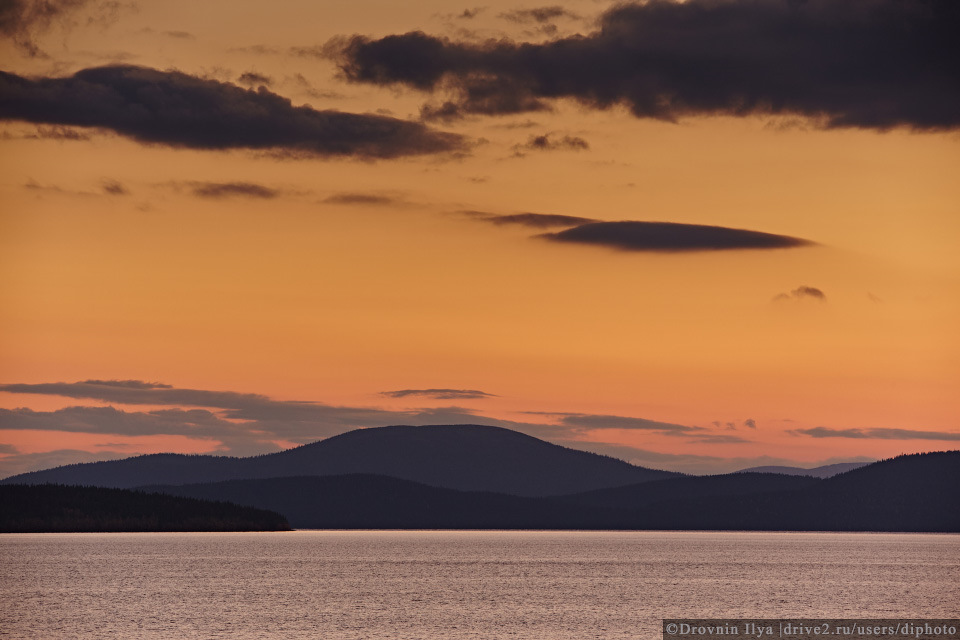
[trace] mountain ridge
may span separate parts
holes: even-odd
[[[749,472],[770,473],[775,473],[787,475],[816,477],[821,478],[828,478],[841,473],[871,464],[871,462],[848,462],[844,463],[836,463],[810,468],[805,468],[792,466],[774,465],[759,466],[742,469],[737,472],[741,473]]]
[[[294,527],[334,529],[498,529],[852,531],[960,532],[960,450],[898,456],[827,479],[770,474],[725,474],[720,476],[682,477],[564,496],[532,497],[445,489],[389,477],[364,474],[237,480],[197,485],[141,487],[145,490],[210,500],[224,500],[282,513]]]
[[[126,489],[57,485],[0,485],[0,533],[81,532],[226,531],[286,531],[291,529],[285,518],[276,512],[220,501],[209,501],[157,492],[149,493]]]
[[[488,491],[524,496],[558,495],[680,476],[680,473],[643,468],[608,456],[567,448],[510,429],[481,425],[400,425],[355,430],[280,452],[244,458],[158,454],[116,460],[80,464],[21,474],[2,480],[0,484],[39,484],[49,482],[123,488],[151,485],[192,484],[232,480],[311,475],[339,475],[359,473],[383,475],[433,486],[468,491]]]

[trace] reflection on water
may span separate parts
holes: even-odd
[[[93,534],[14,534],[0,536],[0,638],[258,638],[329,640],[352,639],[515,639],[660,638],[661,618],[726,617],[953,617],[960,608],[960,536],[909,534],[632,532],[352,532],[302,531],[285,533]]]

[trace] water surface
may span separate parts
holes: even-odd
[[[350,640],[371,639],[649,639],[660,638],[660,619],[701,617],[834,618],[954,617],[960,608],[960,535],[903,534],[679,532],[467,532],[300,531],[268,533],[9,534],[0,536],[0,638],[196,638]]]

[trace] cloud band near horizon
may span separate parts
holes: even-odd
[[[162,436],[186,438],[209,443],[210,451],[223,455],[253,455],[280,450],[279,442],[304,444],[358,428],[408,424],[440,425],[477,424],[503,427],[565,446],[609,453],[644,465],[658,459],[696,468],[732,469],[730,458],[661,453],[605,442],[604,431],[628,431],[675,438],[682,442],[725,445],[749,442],[746,438],[705,427],[664,422],[631,416],[553,412],[525,412],[549,418],[549,422],[521,422],[485,417],[470,409],[455,406],[394,410],[372,407],[337,406],[308,401],[276,400],[261,394],[178,388],[168,384],[135,380],[89,380],[73,383],[0,384],[0,393],[31,394],[92,400],[123,405],[142,405],[145,410],[124,410],[109,406],[72,406],[46,412],[29,409],[0,409],[0,431],[48,431],[130,438]],[[836,429],[822,427],[791,430],[792,435],[819,438],[843,438],[960,441],[959,433],[897,429]],[[66,457],[55,450],[46,454],[22,453],[0,441],[0,469],[26,470],[48,459],[60,464],[85,460],[94,454],[87,452]],[[475,389],[408,389],[385,393],[433,399],[487,398],[492,395]],[[123,451],[130,451],[131,443],[125,443]]]
[[[699,439],[712,437],[708,429],[623,416],[560,413],[540,414],[556,419],[554,424],[520,422],[484,417],[471,409],[453,406],[394,410],[372,407],[337,406],[308,401],[276,400],[260,394],[178,388],[162,383],[133,380],[88,380],[71,383],[0,384],[0,393],[30,394],[100,401],[115,404],[170,408],[129,411],[108,407],[68,407],[52,411],[34,411],[30,409],[0,409],[0,429],[59,431],[135,436],[152,435],[176,435],[220,441],[224,451],[249,453],[276,449],[275,441],[306,443],[356,428],[405,424],[484,424],[512,429],[540,438],[566,444],[576,443],[596,430],[611,429],[643,430],[662,435]],[[419,397],[435,400],[491,398],[496,396],[479,390],[431,388],[383,392],[390,397]]]
[[[823,427],[815,427],[813,428],[792,430],[791,433],[817,438],[879,439],[886,440],[923,440],[946,441],[960,441],[960,432],[946,432],[889,428],[872,428],[862,429],[858,428],[842,429]]]

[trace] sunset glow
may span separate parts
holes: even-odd
[[[920,110],[912,101],[873,108],[838,91],[813,104],[745,85],[736,105],[702,85],[664,87],[676,103],[644,102],[631,90],[604,100],[609,68],[586,75],[571,62],[557,63],[567,76],[534,77],[514,47],[527,42],[544,69],[566,48],[589,42],[595,55],[626,56],[614,26],[641,31],[656,17],[586,0],[564,3],[565,12],[544,20],[499,0],[473,15],[448,2],[171,1],[113,6],[90,0],[41,20],[2,18],[0,54],[0,477],[61,464],[157,452],[251,455],[302,444],[356,428],[397,424],[492,424],[656,468],[706,474],[765,464],[806,466],[960,447],[960,106],[956,87],[943,90],[944,108]],[[417,64],[413,40],[443,60],[469,60],[433,79]],[[876,94],[919,91],[878,77]],[[392,57],[379,51],[386,36],[402,52]],[[480,106],[470,99],[483,88],[495,94]],[[472,84],[494,76],[496,90]]]

